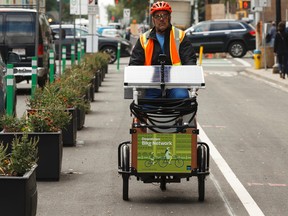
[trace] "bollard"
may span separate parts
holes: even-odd
[[[254,61],[254,65],[255,69],[260,69],[261,67],[261,57],[262,59],[261,55],[261,51],[259,50],[254,50],[254,57],[253,55]]]
[[[199,55],[199,65],[201,66],[202,65],[203,53],[203,46],[200,46]]]
[[[74,65],[75,63],[75,46],[73,43],[71,46],[71,65]]]
[[[81,59],[81,44],[80,41],[77,45],[77,55],[78,65],[80,65]]]
[[[55,70],[54,72],[55,67],[54,60],[54,51],[52,50],[50,50],[49,55],[49,73],[50,83],[53,83],[54,82]]]
[[[120,53],[121,45],[122,44],[118,43],[117,48],[117,70],[121,69],[120,68]]]
[[[62,72],[63,74],[66,68],[66,46],[62,46]]]
[[[84,41],[81,41],[81,57],[84,57],[85,52]]]
[[[6,95],[7,99],[6,106],[6,114],[10,116],[13,116],[14,111],[13,106],[14,108],[14,79],[13,68],[13,64],[8,64],[7,67],[6,85]]]
[[[32,57],[32,73],[31,77],[32,75],[31,80],[32,80],[31,85],[31,95],[33,99],[34,95],[34,94],[36,90],[37,86],[37,57]]]

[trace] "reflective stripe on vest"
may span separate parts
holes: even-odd
[[[181,61],[179,55],[179,50],[180,44],[185,36],[184,31],[178,29],[173,26],[172,25],[172,29],[170,32],[170,50],[170,54],[172,65],[181,65]],[[145,56],[145,65],[151,65],[152,61],[153,50],[154,46],[154,42],[151,38],[151,40],[147,40],[148,37],[151,31],[151,29],[140,36],[140,41],[142,46],[144,50]]]

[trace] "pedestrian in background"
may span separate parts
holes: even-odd
[[[286,79],[285,78],[285,74],[288,74],[288,35],[285,29],[286,24],[283,21],[278,24],[277,32],[275,37],[274,46],[274,51],[275,55],[277,55],[278,66],[279,68],[280,78]]]
[[[127,27],[126,30],[125,35],[125,39],[129,41],[130,41],[131,32],[130,27]]]
[[[277,31],[276,25],[277,24],[273,21],[271,26],[269,30],[267,35],[266,36],[266,42],[268,46],[272,46],[273,48],[274,44],[274,43]]]

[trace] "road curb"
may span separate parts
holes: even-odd
[[[250,76],[253,76],[260,79],[270,82],[288,89],[288,78],[284,79],[281,79],[279,76],[279,74],[272,74],[272,71],[270,70],[266,70],[262,69],[258,70],[254,70],[250,68],[248,68],[244,71]]]

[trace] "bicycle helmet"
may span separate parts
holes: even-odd
[[[155,3],[151,6],[150,13],[151,14],[152,14],[157,11],[166,11],[170,13],[172,13],[172,10],[170,5],[166,2],[162,1],[159,1]]]

